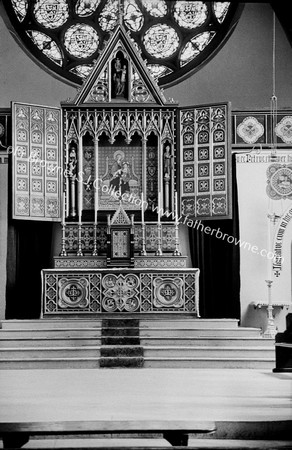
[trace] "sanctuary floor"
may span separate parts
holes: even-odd
[[[0,422],[80,421],[105,420],[132,420],[147,421],[196,419],[200,421],[214,421],[224,435],[222,424],[227,428],[231,424],[250,424],[249,439],[262,438],[256,434],[261,426],[271,431],[271,426],[284,430],[286,438],[290,431],[292,443],[292,373],[274,373],[262,370],[236,369],[84,369],[40,369],[38,370],[0,370]]]

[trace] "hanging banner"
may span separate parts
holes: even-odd
[[[274,254],[273,265],[273,271],[275,276],[278,277],[280,276],[283,266],[284,257],[283,256],[283,245],[284,237],[287,227],[289,223],[292,218],[292,206],[291,204],[283,215],[280,220],[278,227],[276,231],[273,250]]]

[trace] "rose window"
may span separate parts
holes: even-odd
[[[3,4],[12,26],[20,41],[36,62],[40,63],[60,78],[73,84],[81,84],[90,73],[110,35],[120,22],[133,40],[152,75],[161,86],[171,86],[181,81],[199,69],[218,52],[235,27],[243,7],[236,2],[205,2],[185,0],[6,0]]]

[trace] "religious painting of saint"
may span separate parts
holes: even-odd
[[[105,157],[105,171],[101,177],[100,196],[100,209],[111,209],[114,207],[113,203],[117,204],[120,201],[122,201],[126,209],[139,209],[138,201],[141,196],[141,188],[140,184],[142,179],[141,174],[141,149],[139,149],[139,160],[137,161],[134,156],[137,150],[136,148],[123,151],[125,150],[117,149],[112,153],[112,157],[108,156]],[[139,171],[137,175],[135,169]]]

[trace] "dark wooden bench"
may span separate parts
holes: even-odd
[[[292,313],[288,313],[286,317],[286,329],[284,332],[276,334],[275,341],[276,367],[272,370],[275,372],[292,372]]]
[[[190,434],[195,434],[210,433],[215,431],[215,423],[207,421],[198,421],[194,420],[184,421],[155,420],[151,421],[131,421],[68,421],[46,422],[9,422],[0,424],[0,435],[2,438],[4,448],[20,448],[28,442],[31,436],[71,436],[107,434],[123,434],[132,435],[137,434],[141,435],[154,434],[160,434],[173,446],[188,446],[188,438]]]

